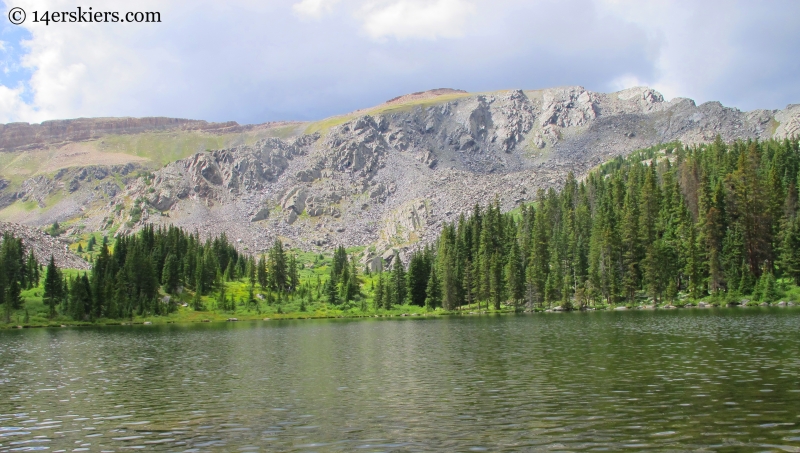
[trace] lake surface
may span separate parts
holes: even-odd
[[[800,452],[800,308],[734,308],[724,309],[546,314],[513,316],[469,316],[438,319],[325,320],[90,328],[32,329],[0,332],[0,451],[254,451],[396,451],[633,451]]]

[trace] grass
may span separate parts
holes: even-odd
[[[371,108],[348,114],[331,117],[309,124],[304,131],[305,134],[311,134],[319,132],[323,135],[332,128],[338,126],[358,117],[365,115],[369,115],[386,114],[411,111],[414,108],[419,107],[423,108],[475,95],[475,93],[454,93],[452,94],[442,95],[430,98],[413,100],[402,103],[384,104]]]
[[[76,321],[60,314],[52,319],[49,318],[49,311],[42,301],[43,288],[41,284],[35,288],[21,292],[24,302],[24,307],[11,313],[11,323],[6,323],[0,318],[0,328],[13,328],[18,326],[33,327],[47,327],[91,325],[117,325],[123,323],[139,323],[149,322],[155,324],[227,321],[231,317],[239,320],[286,319],[334,318],[347,317],[375,317],[437,315],[450,314],[442,309],[429,311],[422,307],[407,305],[397,306],[390,310],[373,310],[371,300],[367,299],[368,310],[363,311],[357,306],[335,306],[316,300],[309,304],[305,311],[301,311],[301,300],[297,297],[290,297],[280,303],[267,304],[264,299],[257,297],[259,303],[257,307],[246,307],[245,302],[249,294],[249,283],[241,280],[225,283],[226,293],[235,300],[235,310],[224,310],[216,309],[216,292],[201,298],[205,309],[196,311],[189,307],[178,306],[174,312],[164,315],[154,315],[136,316],[130,319],[99,319],[92,322],[84,321]],[[304,278],[314,281],[316,275],[327,275],[326,271],[330,263],[330,258],[323,260],[316,259],[318,266],[300,271]],[[193,295],[185,291],[182,295],[174,296],[179,304],[189,304]],[[69,279],[82,274],[82,271],[67,269],[63,271]],[[264,294],[256,286],[255,294]],[[370,283],[375,277],[370,276],[365,279]],[[311,255],[303,258],[313,262]],[[29,319],[25,322],[26,312]]]
[[[274,136],[289,137],[297,132],[297,125],[283,127],[217,135],[198,131],[180,131],[151,132],[136,134],[109,135],[98,139],[39,150],[0,153],[0,174],[16,188],[23,180],[39,174],[46,174],[51,176],[59,169],[79,166],[124,164],[130,162],[137,162],[153,169],[206,150],[222,149],[242,145],[251,145],[263,138]]]
[[[178,306],[171,314],[135,316],[129,319],[99,319],[92,322],[72,320],[61,314],[50,320],[48,309],[42,302],[43,286],[23,291],[24,307],[11,313],[11,323],[6,323],[0,317],[0,328],[29,327],[47,327],[93,325],[116,325],[124,323],[142,324],[146,322],[154,324],[208,322],[222,322],[232,318],[242,321],[253,320],[337,318],[416,316],[437,316],[467,314],[489,314],[512,313],[516,311],[514,307],[504,303],[500,310],[494,310],[484,302],[461,307],[456,311],[432,310],[408,304],[396,306],[389,310],[373,308],[372,297],[373,284],[377,279],[377,274],[367,275],[361,274],[363,298],[367,309],[362,311],[359,300],[345,305],[330,305],[316,298],[316,288],[312,289],[313,301],[301,310],[301,298],[289,296],[279,303],[268,304],[266,294],[257,287],[254,291],[259,302],[257,307],[244,305],[249,293],[249,284],[244,279],[225,283],[226,292],[235,302],[235,310],[216,309],[217,292],[201,297],[205,309],[196,311],[189,307]],[[323,283],[330,269],[331,257],[320,258],[319,254],[304,252],[297,255],[298,261],[304,268],[300,270],[301,280],[315,285],[318,276]],[[689,300],[684,294],[672,303],[680,307],[691,307],[703,302],[709,306],[724,306],[727,299],[708,296],[696,301]],[[782,281],[781,300],[800,302],[800,287]],[[607,305],[601,302],[591,307],[600,310],[622,307],[634,309],[652,305],[652,301],[643,299],[631,304]],[[174,297],[178,304],[189,304],[194,296],[188,291]],[[63,271],[68,278],[74,278],[84,271],[67,269]],[[537,307],[534,311],[541,312],[548,307]],[[81,244],[88,240],[88,234],[81,238]],[[668,304],[662,301],[657,307],[663,308]],[[26,310],[29,320],[25,322]],[[262,293],[263,299],[257,296]]]
[[[221,149],[241,145],[252,145],[260,138],[259,134],[243,133],[215,135],[194,131],[171,131],[169,132],[154,132],[125,135],[114,135],[106,136],[94,143],[98,150],[109,152],[116,152],[144,158],[157,165],[162,166],[180,159],[208,150]]]

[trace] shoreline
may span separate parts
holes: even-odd
[[[800,307],[796,302],[780,302],[766,305],[756,304],[715,305],[702,303],[697,305],[688,304],[681,306],[640,306],[630,307],[625,305],[593,307],[567,310],[555,307],[549,309],[517,310],[511,309],[471,311],[464,310],[452,311],[406,312],[371,314],[340,314],[321,312],[304,314],[298,313],[272,314],[266,316],[262,314],[244,313],[237,316],[236,313],[228,314],[209,312],[180,312],[172,315],[143,317],[125,321],[119,320],[99,320],[94,322],[84,321],[80,322],[64,321],[41,324],[12,323],[0,326],[0,330],[13,330],[47,328],[90,327],[116,326],[177,325],[186,325],[202,323],[238,322],[331,319],[413,318],[418,319],[452,316],[516,315],[526,315],[574,312],[578,313],[595,312],[642,311],[669,311],[683,309],[707,310],[711,309],[796,308]]]

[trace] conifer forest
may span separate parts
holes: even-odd
[[[668,143],[608,161],[580,180],[570,174],[560,189],[539,190],[535,203],[502,213],[498,203],[479,206],[443,228],[436,241],[392,260],[393,266],[364,267],[357,251],[338,247],[332,256],[287,249],[279,239],[264,255],[238,250],[225,235],[204,241],[198,235],[176,227],[158,228],[148,226],[135,233],[97,240],[93,235],[77,252],[90,254],[92,269],[88,272],[58,269],[53,260],[40,264],[19,238],[6,233],[0,246],[0,300],[5,324],[30,315],[25,299],[38,303],[41,318],[87,322],[173,314],[179,311],[264,314],[315,313],[366,315],[401,311],[452,312],[459,310],[516,311],[565,310],[622,306],[680,306],[705,301],[713,305],[760,303],[796,298],[800,277],[800,220],[798,216],[798,179],[800,175],[800,149],[798,140],[723,143],[719,138],[711,144],[696,146]]]

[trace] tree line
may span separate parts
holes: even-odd
[[[726,145],[718,137],[711,145],[691,146],[671,143],[635,152],[602,165],[580,182],[570,173],[562,189],[538,190],[536,204],[521,206],[518,211],[502,214],[498,202],[483,208],[476,205],[471,213],[444,227],[434,246],[412,253],[408,267],[396,266],[389,272],[380,274],[373,294],[376,306],[386,308],[403,303],[451,309],[476,303],[499,309],[504,301],[533,307],[633,303],[647,299],[656,303],[673,302],[681,296],[696,300],[710,295],[732,301],[745,296],[758,300],[774,300],[778,295],[776,281],[783,279],[800,285],[800,220],[798,216],[798,172],[800,165],[797,140],[741,141]]]
[[[327,279],[300,278],[298,260],[279,240],[261,257],[240,253],[224,234],[205,241],[179,228],[146,226],[136,234],[117,236],[112,247],[107,240],[86,247],[98,249],[91,271],[66,279],[51,259],[45,272],[44,302],[52,311],[80,320],[166,313],[175,309],[175,302],[165,303],[162,296],[191,291],[193,309],[205,309],[203,296],[216,292],[216,308],[229,309],[235,303],[225,292],[225,282],[239,280],[249,283],[249,297],[240,303],[259,305],[253,293],[257,285],[265,293],[268,304],[299,296],[302,310],[314,300],[344,309],[358,308],[389,309],[405,304],[453,310],[466,305],[499,309],[504,302],[518,307],[583,306],[595,304],[660,303],[711,296],[729,302],[743,297],[771,301],[778,297],[781,284],[800,284],[800,220],[798,216],[798,184],[800,157],[797,140],[741,141],[725,145],[720,139],[700,147],[669,143],[614,159],[591,172],[580,182],[570,173],[561,189],[538,190],[536,202],[502,214],[498,201],[485,207],[476,205],[470,214],[444,226],[436,242],[412,253],[405,264],[396,254],[390,268],[373,276],[367,292],[356,259],[339,246],[334,252]],[[0,249],[0,298],[8,311],[22,306],[20,290],[39,285],[39,265],[18,238],[5,234]]]
[[[239,253],[225,235],[202,241],[197,233],[192,234],[173,226],[157,228],[149,224],[135,234],[117,236],[113,244],[113,251],[105,237],[89,271],[69,279],[62,277],[52,261],[45,274],[44,299],[47,305],[76,320],[127,318],[136,315],[165,314],[177,308],[173,298],[161,296],[162,292],[172,296],[188,290],[193,292],[192,305],[195,310],[205,309],[202,296],[217,292],[217,308],[226,309],[233,301],[225,296],[225,282],[247,278],[253,287],[257,282],[262,288],[282,292],[290,292],[298,285],[297,268],[294,256],[287,257],[281,242],[277,240],[266,258],[262,255],[258,263],[253,256]],[[63,285],[52,283],[63,278]]]
[[[2,244],[0,244],[0,302],[4,308],[3,313],[5,320],[9,322],[11,310],[16,310],[23,307],[23,301],[21,295],[22,289],[29,289],[38,285],[40,278],[40,267],[32,251],[27,252],[21,238],[16,238],[12,232],[5,232],[2,236]]]

